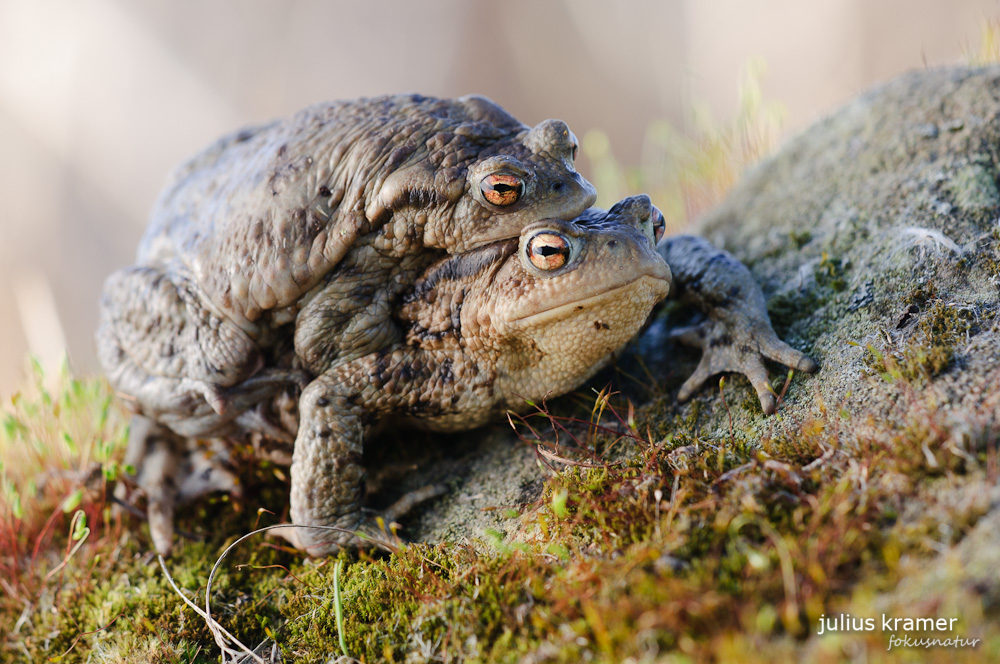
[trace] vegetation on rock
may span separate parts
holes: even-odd
[[[993,661],[1000,657],[1000,484],[1000,461],[1000,192],[1000,68],[925,71],[902,77],[846,106],[753,169],[702,223],[701,231],[748,263],[764,287],[778,333],[822,362],[816,377],[775,375],[780,413],[765,419],[746,379],[730,377],[681,406],[675,391],[698,358],[665,340],[664,330],[690,315],[670,306],[616,367],[591,384],[614,380],[618,391],[580,392],[494,429],[414,444],[386,437],[393,458],[417,464],[400,482],[374,477],[379,499],[445,477],[453,490],[408,520],[405,534],[416,541],[392,553],[313,561],[261,537],[243,542],[225,559],[211,588],[212,615],[264,661],[330,662],[346,655],[360,661],[578,662]],[[14,661],[170,662],[219,661],[219,651],[205,622],[171,589],[136,518],[112,509],[110,491],[120,474],[126,424],[102,381],[63,378],[54,389],[37,370],[31,384],[5,408],[0,439],[0,659]],[[193,535],[166,564],[182,593],[201,605],[215,559],[243,533],[282,520],[287,482],[283,469],[245,457],[241,467],[245,498],[198,502],[179,515],[178,524]],[[957,619],[952,629],[927,636],[978,639],[976,647],[890,648],[880,617]],[[819,633],[822,617],[875,618],[876,629]]]

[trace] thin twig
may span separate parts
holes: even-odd
[[[789,387],[792,380],[794,374],[794,370],[790,369],[787,374],[786,379],[782,388],[781,392],[778,394],[777,398],[776,411],[781,405],[784,397]]]
[[[111,621],[101,627],[91,631],[78,633],[69,647],[69,648],[60,655],[52,658],[48,661],[59,661],[71,652],[79,641],[84,637],[98,633],[110,627],[124,614],[127,609],[123,609],[120,613],[115,616]]]

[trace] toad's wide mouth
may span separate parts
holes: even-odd
[[[671,280],[660,275],[644,274],[623,284],[602,290],[544,310],[516,318],[512,322],[521,325],[540,325],[560,321],[597,308],[606,303],[619,302],[621,306],[631,306],[635,308],[648,308],[641,317],[645,319],[656,304],[668,295]]]

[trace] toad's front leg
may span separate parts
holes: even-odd
[[[451,362],[438,363],[417,349],[399,346],[334,366],[310,383],[299,400],[300,423],[295,443],[291,471],[290,514],[294,526],[278,529],[276,534],[311,556],[325,556],[347,546],[372,548],[393,537],[383,528],[418,503],[441,494],[444,489],[436,484],[405,495],[377,518],[363,511],[366,473],[363,463],[364,443],[375,421],[389,414],[405,414],[434,407],[437,394],[433,387],[449,375]],[[423,392],[412,386],[432,386]]]
[[[730,371],[742,373],[748,377],[758,394],[763,411],[767,414],[775,413],[776,400],[763,363],[764,358],[777,361],[794,369],[812,373],[820,368],[814,360],[780,340],[773,330],[767,312],[764,296],[747,268],[730,254],[715,248],[704,239],[692,236],[676,236],[663,242],[658,249],[672,270],[675,292],[683,301],[692,304],[706,314],[708,320],[698,325],[678,330],[672,335],[681,342],[701,348],[704,355],[695,371],[682,386],[678,398],[685,401],[714,374]]]
[[[363,533],[367,525],[362,510],[366,472],[362,464],[363,444],[369,428],[365,423],[366,413],[343,388],[325,374],[309,385],[303,393],[299,403],[300,424],[294,448],[291,472],[290,517],[296,526],[325,526],[340,529],[336,530],[293,527],[279,530],[279,534],[299,549],[315,556],[327,555],[348,544],[357,544],[366,535],[376,535],[372,532]]]

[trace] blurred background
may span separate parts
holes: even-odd
[[[467,0],[424,0],[419,2],[212,0],[0,0],[0,396],[16,391],[30,351],[48,368],[58,367],[65,351],[75,373],[96,372],[92,339],[101,284],[108,273],[131,262],[149,208],[171,168],[221,134],[291,112],[316,101],[410,91],[446,97],[476,92],[490,96],[528,125],[553,116],[565,120],[587,144],[578,168],[600,186],[609,179],[598,171],[610,153],[626,168],[641,162],[651,126],[662,141],[664,122],[684,133],[706,118],[733,119],[748,102],[739,92],[748,63],[755,63],[760,96],[783,107],[768,107],[779,139],[802,129],[870,86],[910,69],[970,62],[981,49],[984,31],[1000,17],[998,0],[845,0],[815,4],[791,0],[636,0],[614,3],[586,0],[471,2]]]

